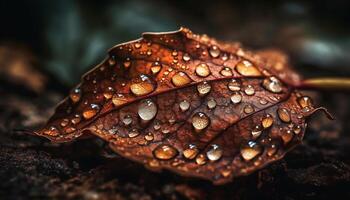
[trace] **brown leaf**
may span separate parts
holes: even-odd
[[[279,52],[273,51],[254,53],[245,50],[237,43],[223,43],[204,35],[197,35],[182,27],[179,31],[166,33],[145,33],[141,39],[115,46],[109,52],[109,57],[83,77],[82,83],[72,90],[71,95],[61,103],[45,128],[36,133],[55,142],[71,141],[84,133],[89,132],[109,142],[111,148],[120,155],[143,164],[151,170],[167,169],[186,176],[198,177],[210,180],[217,184],[227,183],[234,177],[249,174],[273,161],[280,159],[291,149],[302,140],[306,126],[305,118],[315,111],[310,99],[295,91],[292,85],[298,85],[301,79],[288,65],[287,58]]]

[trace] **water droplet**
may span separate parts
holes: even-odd
[[[136,42],[134,46],[135,46],[136,49],[142,48],[140,47],[142,46],[140,42]]]
[[[211,99],[208,100],[207,105],[208,108],[211,109],[215,108],[217,104],[215,100],[211,98]]]
[[[292,130],[286,130],[288,131],[284,131],[281,136],[282,140],[283,140],[284,144],[287,144],[293,139],[294,135],[291,131]]]
[[[195,114],[194,115],[192,118],[192,124],[196,131],[198,131],[198,132],[203,130],[204,129],[209,125],[210,121],[208,117],[208,116],[201,112],[199,112]]]
[[[184,101],[180,102],[179,106],[182,112],[183,111],[187,111],[189,109],[190,105],[190,103],[186,100],[182,100]]]
[[[194,159],[197,155],[199,151],[197,147],[195,146],[197,145],[191,144],[190,144],[188,148],[183,151],[183,154],[185,158],[190,159]]]
[[[63,128],[64,127],[68,125],[69,124],[69,120],[67,119],[63,119],[60,124]]]
[[[203,96],[209,93],[211,89],[211,85],[207,82],[203,82],[197,85],[197,91],[198,91],[200,96]]]
[[[93,117],[97,114],[100,109],[100,107],[96,104],[92,104],[91,103],[90,108],[86,109],[83,113],[83,117],[86,119],[89,119]]]
[[[123,123],[125,123],[123,124],[127,126],[131,124],[133,120],[131,116],[129,115],[125,115],[122,120]]]
[[[301,129],[302,130],[300,125],[296,125],[298,126],[293,127],[293,131],[296,135],[297,134],[301,133]]]
[[[183,60],[186,62],[190,61],[191,58],[190,57],[188,53],[184,53],[186,54],[183,54]]]
[[[133,129],[128,133],[128,137],[132,138],[137,137],[140,133],[137,129]]]
[[[250,62],[246,60],[244,60],[240,62],[236,65],[236,71],[242,75],[245,76],[261,76],[261,74],[259,70]]]
[[[253,86],[249,85],[245,88],[244,92],[246,92],[244,93],[250,96],[255,94],[255,90],[254,90]]]
[[[157,159],[164,160],[168,160],[173,158],[177,156],[178,155],[178,151],[172,146],[167,144],[161,144],[154,149],[153,154]]]
[[[172,83],[176,86],[178,87],[186,85],[190,83],[191,81],[191,80],[187,74],[183,72],[177,72],[172,78]]]
[[[124,96],[125,95],[119,94],[115,94],[114,96],[113,94],[112,101],[115,106],[119,106],[124,104],[128,102],[127,101]]]
[[[156,121],[153,126],[154,130],[159,130],[161,127],[160,123],[157,121]]]
[[[199,64],[197,65],[195,70],[197,75],[201,77],[206,77],[210,75],[210,73],[211,73],[208,65],[204,63]]]
[[[151,68],[151,72],[154,74],[156,74],[160,71],[162,67],[159,62],[155,62],[152,66]]]
[[[241,102],[242,100],[242,96],[239,92],[235,92],[230,98],[232,103],[237,104]]]
[[[154,138],[154,134],[153,133],[149,133],[144,136],[144,137],[146,141],[152,141]]]
[[[211,46],[209,50],[209,54],[214,58],[215,58],[219,57],[220,53],[220,49],[216,46],[215,45]]]
[[[291,120],[290,115],[287,109],[283,108],[279,108],[277,111],[278,115],[281,120],[282,121],[286,123],[289,123]]]
[[[143,120],[148,121],[152,119],[156,116],[157,112],[157,107],[155,103],[150,99],[146,99],[146,100],[141,101],[138,108],[138,113],[139,117]]]
[[[268,114],[263,118],[261,123],[262,123],[263,128],[266,128],[264,129],[271,127],[273,123],[273,121],[274,121],[272,116],[269,114]]]
[[[211,146],[211,147],[207,152],[206,154],[208,159],[211,161],[215,161],[219,160],[222,156],[223,155],[223,151],[218,145],[214,144],[212,145]]]
[[[233,79],[228,83],[228,89],[232,91],[240,91],[241,87],[241,85],[240,81]]]
[[[152,54],[152,50],[148,49],[150,50],[147,50],[146,54],[149,56],[153,55]]]
[[[220,172],[223,177],[229,177],[232,173],[232,171],[228,169],[225,169]]]
[[[115,62],[115,57],[114,56],[110,56],[110,58],[108,60],[108,64],[111,66],[115,65],[116,61]]]
[[[231,68],[227,67],[224,67],[220,72],[220,74],[226,77],[232,76],[233,74]]]
[[[262,86],[267,90],[274,93],[278,93],[282,91],[283,87],[282,89],[282,84],[276,77],[272,76],[271,77],[265,78],[263,81]]]
[[[80,115],[76,114],[74,117],[74,118],[71,119],[71,123],[76,124],[78,124],[81,120],[81,119]]]
[[[196,160],[195,160],[198,165],[202,165],[206,164],[206,158],[204,154],[199,154],[196,158]]]
[[[59,135],[59,132],[57,128],[53,126],[50,127],[50,128],[44,131],[44,134],[51,136],[55,136]]]
[[[129,68],[131,66],[131,62],[129,58],[127,58],[125,62],[123,64],[125,68]]]
[[[246,105],[244,108],[244,112],[247,114],[251,114],[250,113],[254,112],[254,108],[250,105]]]
[[[71,133],[77,130],[73,127],[66,127],[64,131],[65,131],[66,135],[67,134]]]
[[[277,144],[273,144],[275,143],[271,144],[271,145],[267,147],[267,154],[268,156],[272,156],[276,154],[278,149]]]
[[[147,75],[141,74],[140,76],[134,79],[133,80],[131,85],[130,86],[131,92],[137,96],[141,96],[146,95],[154,91],[155,89],[155,85],[153,82]]]
[[[73,102],[74,103],[78,103],[76,102],[80,101],[81,97],[81,90],[80,88],[77,88],[73,89],[70,93],[70,98]]]
[[[178,53],[175,49],[172,53],[172,56],[176,57],[178,54]]]
[[[301,96],[303,97],[299,97],[298,100],[298,104],[303,108],[307,108],[311,106],[312,105],[312,101],[310,97],[306,96]]]
[[[244,160],[249,161],[256,157],[257,156],[262,152],[262,148],[258,144],[253,141],[249,141],[247,145],[243,146],[240,151],[241,155],[242,156]]]
[[[254,139],[258,138],[261,134],[262,132],[262,127],[260,125],[256,125],[258,126],[255,126],[251,133],[253,138]]]
[[[107,100],[112,98],[114,90],[112,87],[108,87],[107,89],[108,90],[103,93],[104,96]]]
[[[259,102],[261,105],[265,105],[269,102],[267,100],[262,98],[262,99],[259,100]]]

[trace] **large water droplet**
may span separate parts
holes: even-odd
[[[268,128],[272,126],[273,122],[274,121],[272,116],[269,114],[267,114],[262,120],[261,125],[262,123],[263,128],[266,128],[264,129]]]
[[[215,58],[219,57],[220,53],[220,49],[216,46],[215,45],[211,46],[209,50],[209,54],[214,58]]]
[[[201,112],[199,112],[195,114],[194,115],[192,118],[192,124],[196,131],[201,131],[207,127],[209,125],[210,121],[208,116]]]
[[[146,95],[154,91],[155,89],[155,85],[153,82],[147,75],[142,74],[138,77],[132,80],[132,84],[130,86],[131,92],[137,96],[141,96]]]
[[[242,75],[245,76],[260,76],[261,74],[259,70],[250,62],[246,60],[244,60],[240,62],[236,65],[236,71]]]
[[[160,71],[162,67],[160,63],[159,62],[155,62],[152,66],[151,68],[151,72],[154,74],[160,73],[158,72]]]
[[[191,144],[190,144],[188,148],[183,151],[183,154],[185,158],[190,159],[194,159],[197,155],[199,151],[197,147],[195,146],[197,145]]]
[[[232,91],[240,91],[241,87],[241,85],[240,81],[233,79],[228,83],[228,89]]]
[[[156,116],[157,112],[157,107],[155,103],[150,99],[146,99],[146,100],[141,101],[138,108],[138,113],[139,117],[143,120],[148,121],[152,119]]]
[[[217,104],[216,101],[212,98],[208,100],[207,105],[208,109],[212,109],[216,107]]]
[[[258,144],[253,141],[249,141],[247,145],[243,146],[240,151],[241,155],[242,156],[244,160],[249,161],[256,157],[257,156],[262,152],[262,148]]]
[[[279,108],[277,111],[278,115],[281,120],[282,121],[286,123],[290,122],[291,120],[290,114],[289,113],[287,109],[283,108]]]
[[[127,101],[125,97],[123,96],[125,95],[119,94],[114,94],[112,98],[112,101],[115,106],[119,106],[124,104],[128,102]]]
[[[176,86],[178,87],[186,85],[190,83],[191,81],[191,80],[187,74],[183,72],[177,72],[172,78],[172,83]]]
[[[81,90],[80,88],[77,88],[73,89],[70,93],[70,99],[73,101],[71,102],[78,103],[76,102],[80,101],[81,97]]]
[[[203,96],[209,93],[211,89],[211,85],[207,82],[203,82],[197,85],[197,91],[198,91],[200,96]]]
[[[265,89],[269,91],[274,93],[278,93],[282,91],[282,84],[276,77],[272,76],[264,79],[262,84]]]
[[[173,158],[178,155],[178,151],[172,146],[167,144],[161,144],[154,149],[153,154],[157,159],[164,160],[168,160]]]
[[[218,145],[214,144],[212,145],[211,146],[211,147],[207,152],[206,154],[208,159],[211,161],[215,161],[219,160],[222,156],[223,155],[223,151]]]
[[[253,86],[249,85],[245,88],[244,92],[246,92],[244,93],[250,96],[255,94],[255,88],[254,90]]]
[[[91,107],[83,111],[83,116],[85,119],[89,119],[93,117],[99,112],[100,108],[97,104],[92,104],[89,106]]]
[[[204,63],[200,63],[202,64],[197,65],[195,71],[196,69],[196,74],[201,77],[207,77],[211,73],[208,65]]]
[[[186,100],[182,100],[184,101],[180,102],[179,106],[182,112],[183,111],[187,111],[189,109],[190,105],[190,103]]]
[[[123,124],[127,126],[131,124],[133,120],[131,116],[129,115],[125,115],[122,120],[123,123],[125,123]]]
[[[229,77],[233,75],[231,68],[227,67],[224,67],[220,72],[220,74],[226,77]]]
[[[235,92],[230,98],[232,103],[237,104],[241,102],[242,100],[242,96],[239,92]]]

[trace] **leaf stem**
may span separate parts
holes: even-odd
[[[297,85],[296,88],[300,89],[319,90],[346,90],[350,91],[350,78],[330,77],[326,77],[324,78],[314,78],[306,79],[301,82],[301,84]]]

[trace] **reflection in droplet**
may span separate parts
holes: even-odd
[[[242,100],[242,96],[239,92],[235,92],[230,98],[232,103],[237,104],[241,102]]]
[[[189,109],[190,105],[190,103],[186,100],[184,100],[180,102],[179,106],[182,112],[183,111],[187,111]]]
[[[249,161],[256,157],[257,156],[262,152],[262,147],[253,141],[249,141],[247,145],[243,146],[240,151],[241,155],[242,156],[244,160]]]
[[[245,88],[244,92],[246,92],[244,93],[250,96],[255,94],[255,88],[254,90],[253,86],[249,85]]]
[[[146,99],[141,101],[138,107],[138,113],[139,117],[143,120],[148,121],[152,119],[156,116],[157,112],[157,107],[155,103],[150,99]]]
[[[277,111],[278,115],[281,120],[282,121],[286,123],[290,122],[291,120],[290,114],[289,113],[287,109],[283,108],[279,108]]]
[[[201,112],[199,112],[195,114],[192,118],[192,124],[196,131],[201,131],[207,127],[209,125],[210,121],[208,116]]]
[[[203,82],[197,85],[197,91],[198,91],[200,96],[203,96],[209,93],[211,89],[211,85],[207,82],[205,82],[207,81]]]
[[[178,151],[172,146],[167,144],[161,144],[154,149],[153,154],[157,159],[164,160],[168,160],[173,158],[178,155]]]
[[[223,155],[223,151],[218,145],[214,144],[213,144],[207,152],[206,154],[208,159],[211,161],[215,161],[219,160],[222,156]]]
[[[269,114],[268,114],[263,118],[261,123],[262,123],[263,128],[266,128],[264,129],[271,127],[273,123],[273,121],[274,121],[272,116]]]
[[[190,144],[188,148],[183,151],[183,154],[185,158],[190,159],[194,159],[197,155],[199,151],[197,147],[195,146],[197,145],[191,144]]]
[[[233,75],[231,68],[227,67],[224,67],[220,72],[220,74],[226,77],[229,77]]]
[[[209,54],[214,58],[215,58],[219,57],[220,53],[220,49],[216,46],[215,45],[211,46],[209,50]]]
[[[272,76],[271,77],[265,78],[263,81],[262,86],[267,90],[274,93],[278,93],[282,91],[282,84],[276,77]]]
[[[228,87],[228,89],[232,91],[240,91],[241,87],[241,85],[240,81],[233,79],[229,82]]]
[[[201,77],[206,77],[211,73],[208,65],[204,63],[200,63],[202,64],[197,65],[195,71],[196,69],[196,74]]]
[[[146,75],[142,74],[138,77],[133,79],[131,84],[130,87],[131,92],[137,96],[141,96],[146,95],[154,91],[155,89],[155,85],[151,79]]]
[[[183,86],[188,84],[192,81],[191,80],[185,72],[179,72],[175,74],[172,78],[172,82],[174,85],[180,87],[178,86]]]
[[[92,104],[89,106],[91,107],[83,111],[83,116],[85,119],[89,119],[93,117],[99,112],[100,108],[97,104]]]
[[[242,75],[245,76],[260,76],[261,74],[259,70],[250,62],[246,60],[244,60],[240,62],[236,65],[236,71]]]

